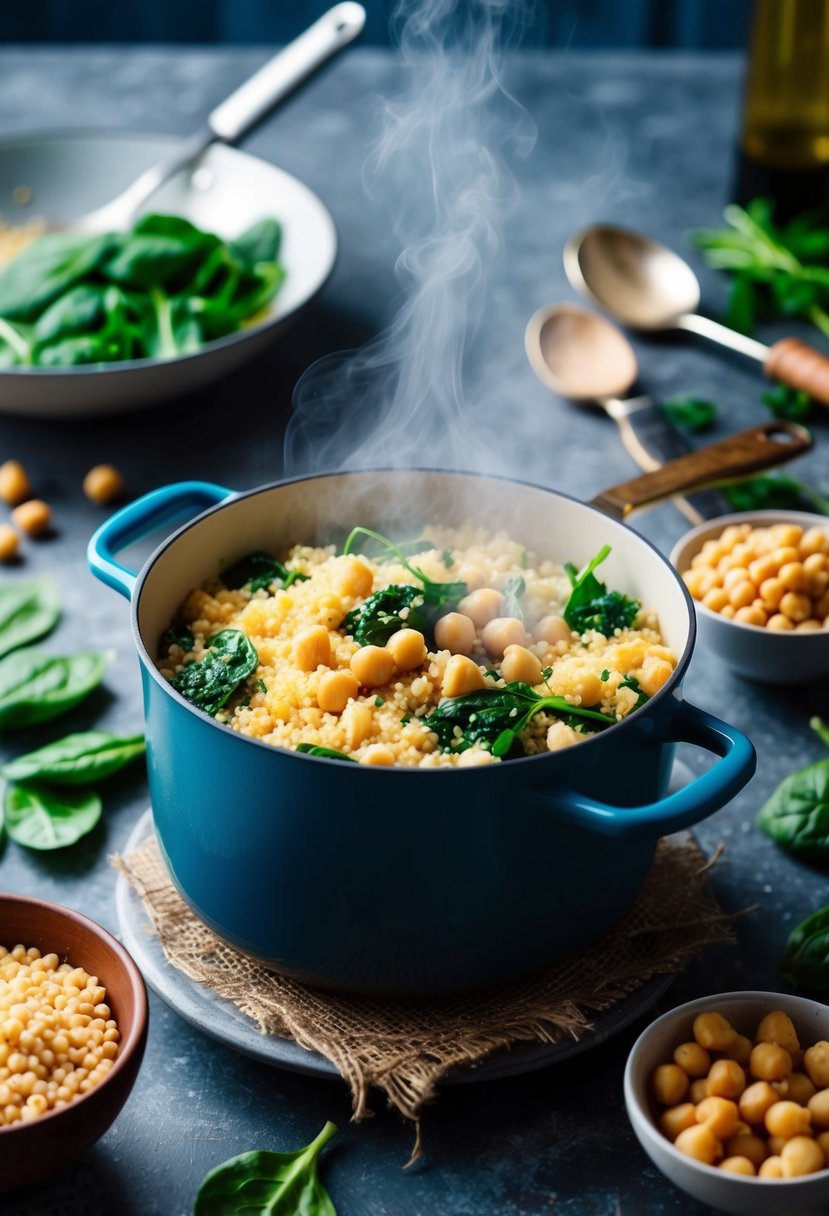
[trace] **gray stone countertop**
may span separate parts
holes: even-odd
[[[345,1085],[264,1068],[196,1032],[153,997],[148,1053],[133,1094],[113,1127],[88,1155],[53,1180],[3,1199],[8,1216],[187,1216],[202,1175],[221,1161],[248,1148],[291,1148],[308,1142],[329,1117],[343,1128],[325,1163],[324,1176],[340,1216],[628,1216],[704,1212],[670,1186],[643,1156],[627,1123],[620,1090],[624,1059],[642,1022],[592,1052],[532,1075],[448,1090],[425,1113],[425,1156],[416,1168],[404,1171],[412,1130],[391,1112],[351,1126]],[[467,425],[492,456],[492,468],[586,497],[633,474],[608,418],[556,400],[533,378],[522,349],[528,315],[545,302],[573,297],[561,267],[561,245],[573,230],[599,217],[634,226],[678,247],[690,227],[715,222],[728,196],[739,95],[739,62],[731,56],[526,54],[511,61],[506,81],[538,127],[534,152],[514,165],[518,193],[494,267],[493,296],[475,352],[475,394],[466,403]],[[362,193],[361,172],[376,125],[377,98],[399,88],[401,70],[391,53],[356,49],[344,56],[252,135],[247,148],[301,178],[327,202],[338,224],[341,249],[334,275],[285,340],[225,382],[159,410],[91,422],[55,423],[0,416],[0,455],[22,459],[55,510],[56,537],[29,547],[24,572],[49,571],[57,579],[65,615],[54,640],[68,651],[88,644],[112,647],[118,655],[102,689],[68,721],[128,733],[141,728],[140,686],[124,602],[94,581],[85,566],[84,546],[102,513],[80,495],[80,480],[91,464],[110,460],[123,471],[132,495],[191,476],[245,488],[279,477],[293,383],[314,357],[361,342],[388,321],[397,289],[393,271],[397,248],[381,181],[371,201]],[[782,988],[775,964],[791,926],[826,901],[825,876],[777,851],[755,826],[756,811],[782,776],[824,754],[807,725],[810,714],[828,709],[825,686],[778,690],[741,681],[706,653],[696,653],[685,685],[688,698],[747,731],[759,751],[758,775],[737,799],[696,829],[704,850],[726,845],[712,878],[725,909],[758,908],[735,922],[738,947],[709,954],[679,978],[660,1005],[735,988]],[[0,50],[0,135],[70,127],[182,134],[267,56],[265,50],[164,49]],[[0,887],[76,906],[114,929],[114,876],[106,857],[123,845],[148,802],[144,783],[133,773],[109,785],[103,822],[86,840],[64,853],[36,854],[7,843],[0,856]],[[721,408],[715,437],[765,419],[760,371],[682,336],[634,340],[644,386],[657,397],[686,391],[716,399]],[[661,506],[635,524],[666,553],[686,526],[672,506]],[[797,465],[806,480],[826,476],[826,416],[813,420],[818,449]],[[717,311],[723,285],[696,261],[707,308]],[[31,745],[18,738],[2,741],[3,757]]]

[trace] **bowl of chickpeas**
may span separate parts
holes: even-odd
[[[829,1210],[829,1006],[787,994],[751,991],[708,996],[675,1008],[651,1024],[637,1040],[628,1059],[624,1081],[625,1103],[635,1134],[650,1159],[678,1187],[704,1203],[739,1216],[804,1216]]]
[[[718,517],[690,531],[675,546],[670,556],[695,603],[700,643],[717,654],[723,663],[745,678],[772,684],[797,684],[829,676],[829,517],[805,512],[760,511]]]
[[[13,895],[0,895],[0,1194],[42,1179],[85,1152],[113,1123],[133,1087],[144,1052],[148,1020],[146,991],[141,974],[130,955],[106,930],[80,913],[45,901]]]

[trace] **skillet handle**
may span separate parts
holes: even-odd
[[[656,802],[633,807],[617,807],[583,795],[572,789],[556,790],[554,794],[542,797],[545,805],[551,806],[560,821],[618,839],[654,838],[685,828],[705,818],[721,808],[747,784],[756,770],[756,753],[749,739],[739,731],[695,706],[680,701],[670,727],[670,742],[685,742],[699,746],[721,757],[713,767],[683,788]]]
[[[89,541],[87,552],[88,563],[93,574],[104,583],[130,598],[136,583],[136,574],[115,559],[115,554],[157,528],[187,514],[195,515],[234,496],[235,491],[212,483],[196,481],[189,481],[162,487],[146,494],[116,512],[99,527]]]

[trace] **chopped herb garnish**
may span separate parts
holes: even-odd
[[[497,680],[501,680],[501,673],[497,669],[491,668],[486,668],[483,674],[489,676]]]
[[[571,580],[572,592],[563,613],[565,622],[578,633],[593,629],[610,638],[616,629],[624,629],[632,624],[639,610],[639,602],[615,591],[608,591],[607,587],[597,579],[593,571],[610,555],[611,547],[606,544],[580,573],[570,562],[565,568]]]
[[[451,548],[447,548],[442,551],[442,562],[447,569],[450,569],[454,564],[453,550]]]
[[[259,678],[257,681],[257,687],[263,694],[267,694],[267,687],[263,679]]]
[[[374,702],[375,707],[382,707],[385,703],[385,699],[379,695],[375,697]]]
[[[401,725],[407,725],[411,720],[411,715],[407,714],[401,718]]]
[[[649,698],[648,694],[641,688],[638,678],[627,673],[619,683],[619,688],[627,688],[637,693],[637,699],[633,708],[637,709],[647,702]]]
[[[338,759],[356,763],[353,758],[335,749],[319,746],[308,743],[299,743],[295,750],[301,753],[317,757]]]
[[[610,674],[609,670],[605,668],[602,672],[600,678],[602,682],[606,682],[609,678]]]
[[[251,701],[250,695],[246,695],[243,699],[239,704],[239,708],[245,708],[249,706]]]

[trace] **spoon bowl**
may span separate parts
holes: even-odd
[[[609,321],[576,305],[562,303],[548,305],[535,313],[528,324],[525,336],[526,351],[532,367],[541,381],[560,395],[576,402],[594,401],[624,395],[636,381],[638,369],[635,353],[624,335]]]
[[[578,233],[567,243],[564,254],[565,268],[571,282],[579,290],[624,323],[638,329],[657,330],[674,326],[683,315],[696,312],[700,299],[700,285],[691,268],[681,257],[665,246],[624,228],[610,225],[594,225]]]

